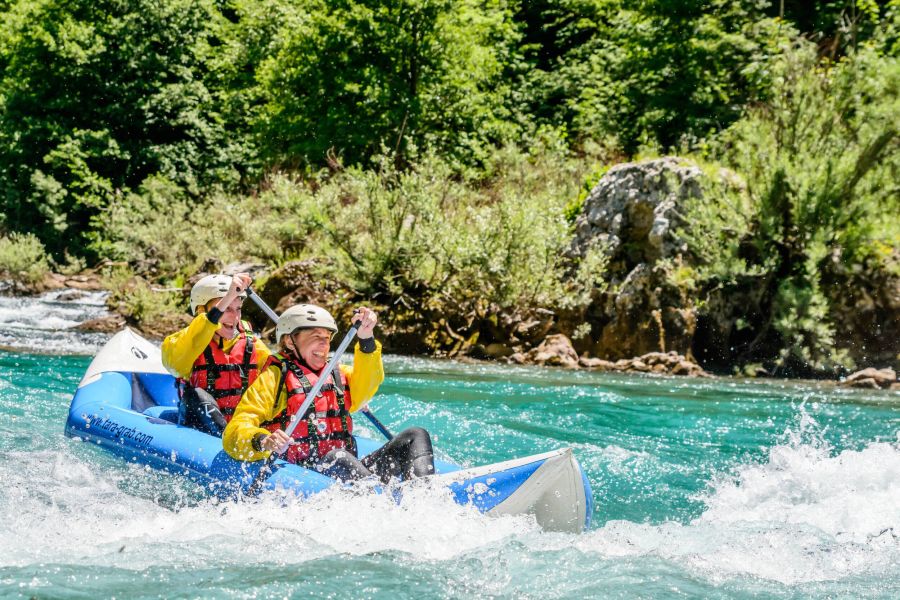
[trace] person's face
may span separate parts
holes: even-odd
[[[223,338],[228,339],[232,339],[237,333],[237,326],[241,319],[241,314],[243,299],[239,297],[233,300],[223,313],[219,321],[220,327],[216,333]],[[216,299],[209,302],[206,309],[208,310],[215,306],[220,301]]]
[[[308,329],[304,329],[291,335],[291,339],[298,353],[310,368],[317,371],[324,367],[327,363],[332,333],[330,330],[323,328],[312,328]]]

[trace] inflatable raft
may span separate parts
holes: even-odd
[[[72,400],[66,426],[67,435],[97,444],[106,450],[127,460],[188,477],[220,497],[235,497],[246,492],[256,478],[264,460],[251,463],[234,460],[224,452],[220,439],[177,424],[177,395],[174,379],[162,366],[160,349],[128,328],[112,337],[90,364]],[[438,459],[435,464],[437,474],[429,478],[445,486],[456,502],[471,505],[489,515],[532,514],[545,530],[581,532],[590,525],[592,502],[590,485],[569,448],[556,451],[474,468],[464,468]],[[302,496],[314,494],[340,483],[319,473],[282,461],[277,461],[263,483],[263,489],[285,489]],[[359,454],[363,456],[380,447],[382,442],[357,436]]]

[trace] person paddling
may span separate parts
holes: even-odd
[[[241,320],[242,303],[252,279],[246,272],[231,276],[216,274],[203,277],[191,288],[190,309],[195,317],[188,327],[165,338],[162,345],[162,358],[164,366],[178,379],[180,392],[179,423],[220,437],[243,393],[255,380],[272,354],[265,344],[252,333],[249,324]]]
[[[376,392],[384,377],[380,343],[373,338],[378,315],[368,308],[361,308],[356,316],[359,326],[353,366],[339,365],[331,374],[322,372],[327,365],[330,343],[337,326],[331,314],[323,308],[306,303],[289,308],[278,318],[276,332],[280,353],[270,357],[265,369],[244,394],[223,434],[223,446],[227,453],[238,460],[255,461],[269,457],[272,452],[281,453],[287,448],[284,459],[344,481],[359,479],[374,474],[386,483],[393,477],[412,478],[434,473],[433,450],[429,434],[423,428],[408,428],[370,455],[359,459],[352,434],[353,424],[351,413],[364,407]],[[329,377],[290,439],[284,430],[303,403],[319,377]]]

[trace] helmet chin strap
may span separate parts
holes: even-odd
[[[304,365],[314,371],[318,371],[327,364],[327,360],[319,369],[313,369],[311,365],[300,355],[297,344],[294,339],[295,332],[287,336],[290,341],[290,345],[285,344],[285,349],[291,356],[297,362]]]
[[[295,333],[292,333],[288,335],[289,344],[285,344],[286,351],[290,354],[292,358],[298,362],[303,362],[302,358],[299,353],[297,349],[297,345],[294,338]]]

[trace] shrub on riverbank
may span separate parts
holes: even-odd
[[[712,196],[712,205],[690,207],[690,230],[684,233],[692,251],[700,260],[699,277],[704,293],[741,294],[752,287],[754,301],[740,307],[743,330],[731,359],[739,364],[760,361],[792,373],[820,372],[855,366],[849,354],[847,324],[853,317],[836,310],[842,299],[855,294],[851,287],[854,274],[899,273],[896,249],[900,244],[900,190],[896,185],[900,164],[900,102],[900,62],[865,46],[833,64],[818,62],[813,45],[800,41],[775,64],[775,85],[770,102],[756,107],[718,138],[710,152],[741,174],[747,184],[744,198],[728,195]],[[870,350],[884,345],[880,335],[892,335],[887,331],[862,332],[863,347],[854,349],[853,355],[864,358],[867,337]]]
[[[315,258],[323,271],[370,301],[412,309],[410,318],[447,312],[446,318],[483,318],[488,311],[507,310],[525,311],[546,306],[570,309],[585,304],[592,290],[601,283],[604,262],[599,248],[578,264],[564,258],[572,227],[565,217],[566,207],[576,195],[593,160],[575,157],[550,140],[529,154],[510,147],[499,151],[488,162],[484,179],[460,180],[450,164],[428,153],[401,170],[388,154],[372,169],[350,168],[320,173],[307,181],[274,174],[257,193],[244,197],[219,194],[203,205],[191,205],[178,188],[160,179],[114,206],[100,243],[110,257],[129,262],[140,274],[163,281],[193,274],[206,257],[214,257],[224,262],[256,260],[274,267],[289,259]]]
[[[0,237],[0,278],[8,279],[27,284],[35,284],[50,272],[50,266],[45,249],[37,237],[31,234],[23,234],[13,233],[7,236]]]
[[[180,288],[168,288],[155,285],[143,278],[135,275],[131,269],[123,264],[105,268],[102,277],[103,283],[110,292],[107,303],[110,308],[125,318],[127,323],[154,337],[161,338],[187,325],[190,320],[184,309],[183,295]]]

